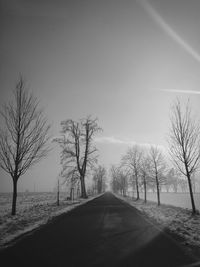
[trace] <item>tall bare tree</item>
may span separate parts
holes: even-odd
[[[56,138],[54,141],[58,142],[61,146],[62,150],[61,157],[61,164],[62,162],[64,172],[72,171],[72,173],[75,169],[77,173],[78,171],[81,187],[81,198],[87,198],[85,183],[85,177],[87,169],[95,164],[97,160],[97,153],[96,155],[97,150],[93,143],[93,138],[97,132],[102,129],[98,126],[97,119],[92,119],[89,115],[88,117],[77,122],[71,119],[67,120],[61,122],[62,129],[61,133],[63,134],[63,138]]]
[[[49,138],[48,134],[50,126],[47,123],[47,121],[43,114],[43,110],[39,109],[37,99],[30,93],[26,89],[24,81],[21,76],[13,92],[14,96],[14,100],[8,104],[5,104],[1,112],[6,127],[0,131],[0,167],[12,177],[13,185],[12,214],[12,215],[16,215],[17,186],[18,179],[32,166],[41,160],[45,156],[47,155],[48,149],[47,145]]]
[[[139,192],[139,179],[140,175],[139,175],[141,164],[142,155],[142,151],[140,147],[138,145],[134,145],[134,146],[128,149],[127,153],[123,156],[122,161],[122,165],[127,166],[132,172],[132,176],[136,186],[137,197],[137,201],[140,197]]]
[[[195,214],[196,210],[193,193],[192,187],[192,183],[191,179],[192,175],[197,169],[199,167],[200,157],[200,127],[198,123],[192,118],[190,105],[188,100],[187,104],[184,109],[184,111],[179,100],[175,101],[172,107],[171,124],[169,138],[168,142],[169,144],[169,151],[175,165],[182,174],[187,178],[189,189],[191,201],[192,209],[192,213]]]
[[[166,168],[166,166],[163,154],[162,153],[157,147],[152,146],[150,149],[149,153],[150,163],[150,173],[152,180],[152,182],[156,184],[157,199],[158,207],[160,204],[160,192],[161,186],[165,181],[166,178],[165,177],[164,172]]]

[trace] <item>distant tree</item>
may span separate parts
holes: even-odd
[[[119,171],[119,178],[120,184],[121,194],[124,196],[128,195],[127,194],[129,179],[129,174],[128,170],[124,169],[125,168],[120,168]]]
[[[193,173],[191,177],[191,178],[192,185],[193,193],[196,193],[197,189],[197,187],[198,181],[196,177],[196,173]]]
[[[61,157],[61,164],[62,162],[64,172],[66,173],[75,171],[77,173],[80,180],[81,190],[81,198],[87,198],[85,183],[85,178],[86,172],[89,167],[93,167],[97,160],[97,156],[96,154],[97,150],[93,143],[93,138],[97,132],[102,129],[98,126],[97,119],[93,119],[89,116],[81,120],[77,122],[71,119],[67,120],[61,122],[62,130],[63,137],[54,139],[54,141],[58,142],[61,146],[62,150]],[[66,176],[70,177],[69,175]]]
[[[1,129],[0,134],[0,167],[12,177],[13,185],[12,214],[12,215],[16,215],[17,186],[18,179],[32,166],[40,161],[43,157],[47,155],[48,149],[47,145],[49,138],[48,134],[50,126],[47,123],[47,121],[43,114],[43,111],[38,108],[38,101],[33,95],[26,90],[24,81],[21,76],[13,92],[14,96],[14,101],[4,106],[1,113],[5,123],[4,129]]]
[[[142,152],[141,148],[137,145],[134,145],[134,146],[128,149],[127,153],[123,156],[122,161],[122,165],[126,166],[132,173],[132,177],[135,183],[136,190],[137,194],[137,200],[140,198],[139,191],[140,182],[139,184],[140,172],[141,162],[142,156]]]
[[[166,178],[165,177],[164,173],[166,166],[164,158],[161,151],[156,147],[151,146],[149,154],[150,162],[150,173],[152,181],[154,182],[156,186],[157,200],[158,205],[160,205],[160,192],[161,186],[165,181]]]
[[[113,189],[114,193],[119,193],[124,196],[126,196],[128,187],[128,175],[127,170],[124,169],[120,166],[114,166],[114,164],[111,168],[110,173],[111,171],[111,188]]]
[[[105,167],[104,167],[100,165],[98,167],[94,169],[93,175],[93,179],[95,186],[95,191],[99,194],[105,192],[106,186],[106,171]]]
[[[114,193],[118,193],[120,187],[119,185],[118,172],[118,168],[114,165],[112,165],[110,169],[110,173],[111,179],[110,184],[111,188]]]
[[[70,190],[70,196],[68,197],[71,201],[74,197],[74,193],[75,187],[78,190],[80,178],[79,175],[79,173],[76,167],[72,166],[67,166],[67,169],[64,163],[63,166],[63,168],[60,175],[63,178],[62,183],[66,185]],[[78,192],[77,195],[78,197]]]
[[[166,182],[165,187],[168,193],[171,190],[173,190],[173,192],[177,193],[178,189],[179,182],[178,173],[176,170],[177,169],[171,168],[170,168],[167,173],[166,176]]]
[[[185,193],[189,192],[188,189],[188,184],[187,180],[183,179],[186,177],[183,177],[179,179],[179,185],[182,192]]]
[[[148,156],[144,154],[143,154],[141,159],[140,170],[141,179],[144,190],[144,201],[146,204],[147,200],[147,186],[149,183],[149,177],[150,173],[149,175],[150,169],[150,160]]]
[[[199,173],[195,173],[192,178],[193,188],[193,192],[195,193],[200,192],[200,180],[198,176],[196,176],[200,174]]]
[[[60,184],[59,177],[61,176],[58,176],[57,179],[57,201],[56,202],[58,207],[60,204]]]
[[[192,209],[192,213],[195,214],[196,210],[195,203],[193,195],[192,182],[191,178],[193,174],[199,166],[200,158],[200,127],[198,123],[192,118],[190,106],[188,102],[184,110],[184,112],[179,100],[177,100],[172,107],[171,124],[170,132],[169,137],[169,151],[173,161],[175,165],[182,174],[187,178],[189,189],[191,201]]]

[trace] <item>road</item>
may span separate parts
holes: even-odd
[[[5,262],[2,266],[35,266],[37,267],[54,266],[58,267],[63,266],[67,267],[86,266],[106,266],[110,267],[114,266],[155,267],[163,267],[184,266],[195,261],[191,257],[187,255],[181,247],[170,237],[156,227],[150,222],[137,210],[124,202],[120,200],[110,193],[105,194],[67,213],[60,216],[52,222],[42,227],[18,241],[14,246],[1,252],[0,257],[1,262]]]

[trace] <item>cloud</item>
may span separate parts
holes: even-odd
[[[200,54],[190,45],[168,24],[160,15],[150,4],[147,0],[137,0],[137,1],[146,11],[161,28],[177,43],[189,54],[197,61],[200,62]]]
[[[100,137],[95,139],[96,142],[100,143],[104,143],[119,144],[132,145],[136,144],[136,142],[128,140],[127,140],[116,138],[112,136],[110,137]]]
[[[98,143],[108,144],[121,145],[125,145],[129,146],[138,145],[145,148],[151,148],[149,147],[153,146],[157,147],[164,151],[167,149],[163,146],[162,145],[158,145],[150,143],[138,143],[132,140],[118,138],[111,136],[106,136],[102,137],[96,137],[94,141]]]
[[[175,90],[171,89],[161,89],[161,91],[172,93],[176,93],[187,94],[191,94],[200,95],[200,91],[190,90],[183,90],[173,89]]]

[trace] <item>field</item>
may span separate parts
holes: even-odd
[[[171,193],[161,192],[160,197],[162,205],[163,204],[171,205],[173,206],[180,207],[184,208],[191,209],[191,205],[190,194],[188,193]],[[194,196],[196,207],[199,211],[200,209],[200,193],[195,193]],[[157,194],[148,192],[147,195],[147,202],[148,200],[152,201],[157,202]],[[143,199],[144,199],[144,193],[140,193],[140,198]],[[131,192],[127,195],[132,196]],[[136,194],[133,196],[136,197]]]
[[[37,207],[35,206],[47,205],[51,205],[56,202],[56,193],[50,192],[34,192],[36,193],[29,192],[25,193],[19,192],[17,198],[17,208],[20,212],[24,211],[24,212],[32,206]],[[0,216],[1,216],[6,213],[10,213],[12,200],[12,194],[10,193],[0,193]],[[60,194],[60,200],[64,200],[66,196],[64,192]]]

